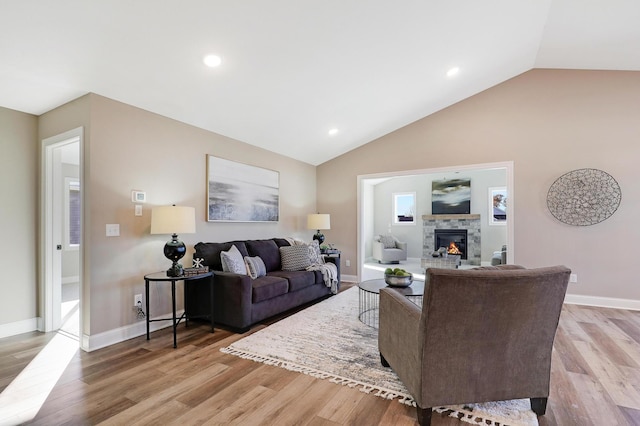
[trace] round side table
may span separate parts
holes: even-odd
[[[394,287],[387,285],[384,279],[366,280],[358,284],[359,290],[359,320],[365,324],[374,328],[378,328],[379,320],[379,297],[380,289],[385,288],[390,288],[404,295],[417,304],[422,301],[424,290],[424,281],[420,280],[413,280],[412,284],[408,287]]]

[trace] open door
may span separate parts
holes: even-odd
[[[42,147],[42,174],[41,249],[42,257],[41,313],[42,323],[40,329],[47,332],[62,329],[78,338],[81,334],[82,266],[82,193],[81,189],[82,161],[82,127],[44,140]],[[65,320],[71,321],[67,326],[63,327]]]

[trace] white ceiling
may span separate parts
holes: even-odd
[[[551,68],[640,70],[640,1],[634,0],[397,0],[266,0],[133,0],[0,0],[0,106],[39,115],[90,91],[315,165],[330,159],[532,68]],[[223,56],[223,64],[214,70],[203,66],[202,57],[210,52]],[[461,68],[456,78],[446,78],[446,71],[455,65]],[[332,127],[341,130],[334,137],[327,134]]]

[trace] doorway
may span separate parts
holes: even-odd
[[[42,267],[41,310],[43,323],[40,329],[46,332],[57,330],[81,342],[82,295],[83,201],[82,192],[82,152],[83,128],[78,128],[42,141],[42,170],[41,249],[43,262]]]
[[[514,198],[513,161],[502,162],[383,173],[358,176],[358,230],[357,234],[358,256],[357,272],[359,280],[376,278],[380,278],[388,265],[379,265],[370,258],[372,242],[375,235],[384,233],[404,236],[401,240],[408,243],[408,258],[403,267],[414,274],[424,274],[424,270],[421,266],[424,248],[423,241],[422,215],[430,213],[431,207],[432,180],[453,179],[460,176],[473,175],[476,186],[472,185],[473,199],[481,202],[475,204],[473,213],[479,213],[483,220],[485,248],[485,260],[490,257],[492,247],[500,247],[504,244],[511,248],[507,253],[509,264],[514,262],[514,234],[513,229],[514,219],[513,202]],[[489,183],[495,178],[496,172],[500,177],[500,186],[505,187],[510,201],[507,205],[507,216],[509,220],[503,222],[498,233],[498,226],[490,226],[487,215]],[[418,191],[413,207],[416,218],[410,223],[394,222],[396,213],[392,200],[398,191]],[[492,244],[494,239],[501,240],[501,244]],[[415,188],[404,186],[408,183],[414,183]],[[486,238],[495,233],[496,238]],[[380,201],[380,192],[384,199]],[[383,191],[378,190],[382,185]]]

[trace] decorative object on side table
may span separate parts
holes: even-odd
[[[186,248],[183,242],[178,239],[178,233],[182,234],[187,233],[195,233],[195,209],[191,207],[177,206],[174,205],[170,206],[161,206],[152,208],[151,229],[150,234],[172,234],[172,239],[164,245],[164,255],[173,262],[171,268],[166,271],[168,277],[178,277],[183,275],[183,267],[178,261],[186,254]]]
[[[317,233],[313,237],[314,240],[318,240],[318,243],[321,244],[325,241],[325,236],[319,230],[326,230],[330,229],[330,215],[317,213],[318,214],[308,214],[307,219],[307,229],[316,229]]]
[[[198,275],[203,274],[209,272],[209,267],[207,266],[203,266],[205,267],[199,267],[183,268],[183,276],[185,277],[189,277]]]
[[[411,285],[413,280],[413,275],[403,269],[399,268],[392,269],[388,267],[385,271],[384,278],[387,285],[394,287],[407,287]]]

